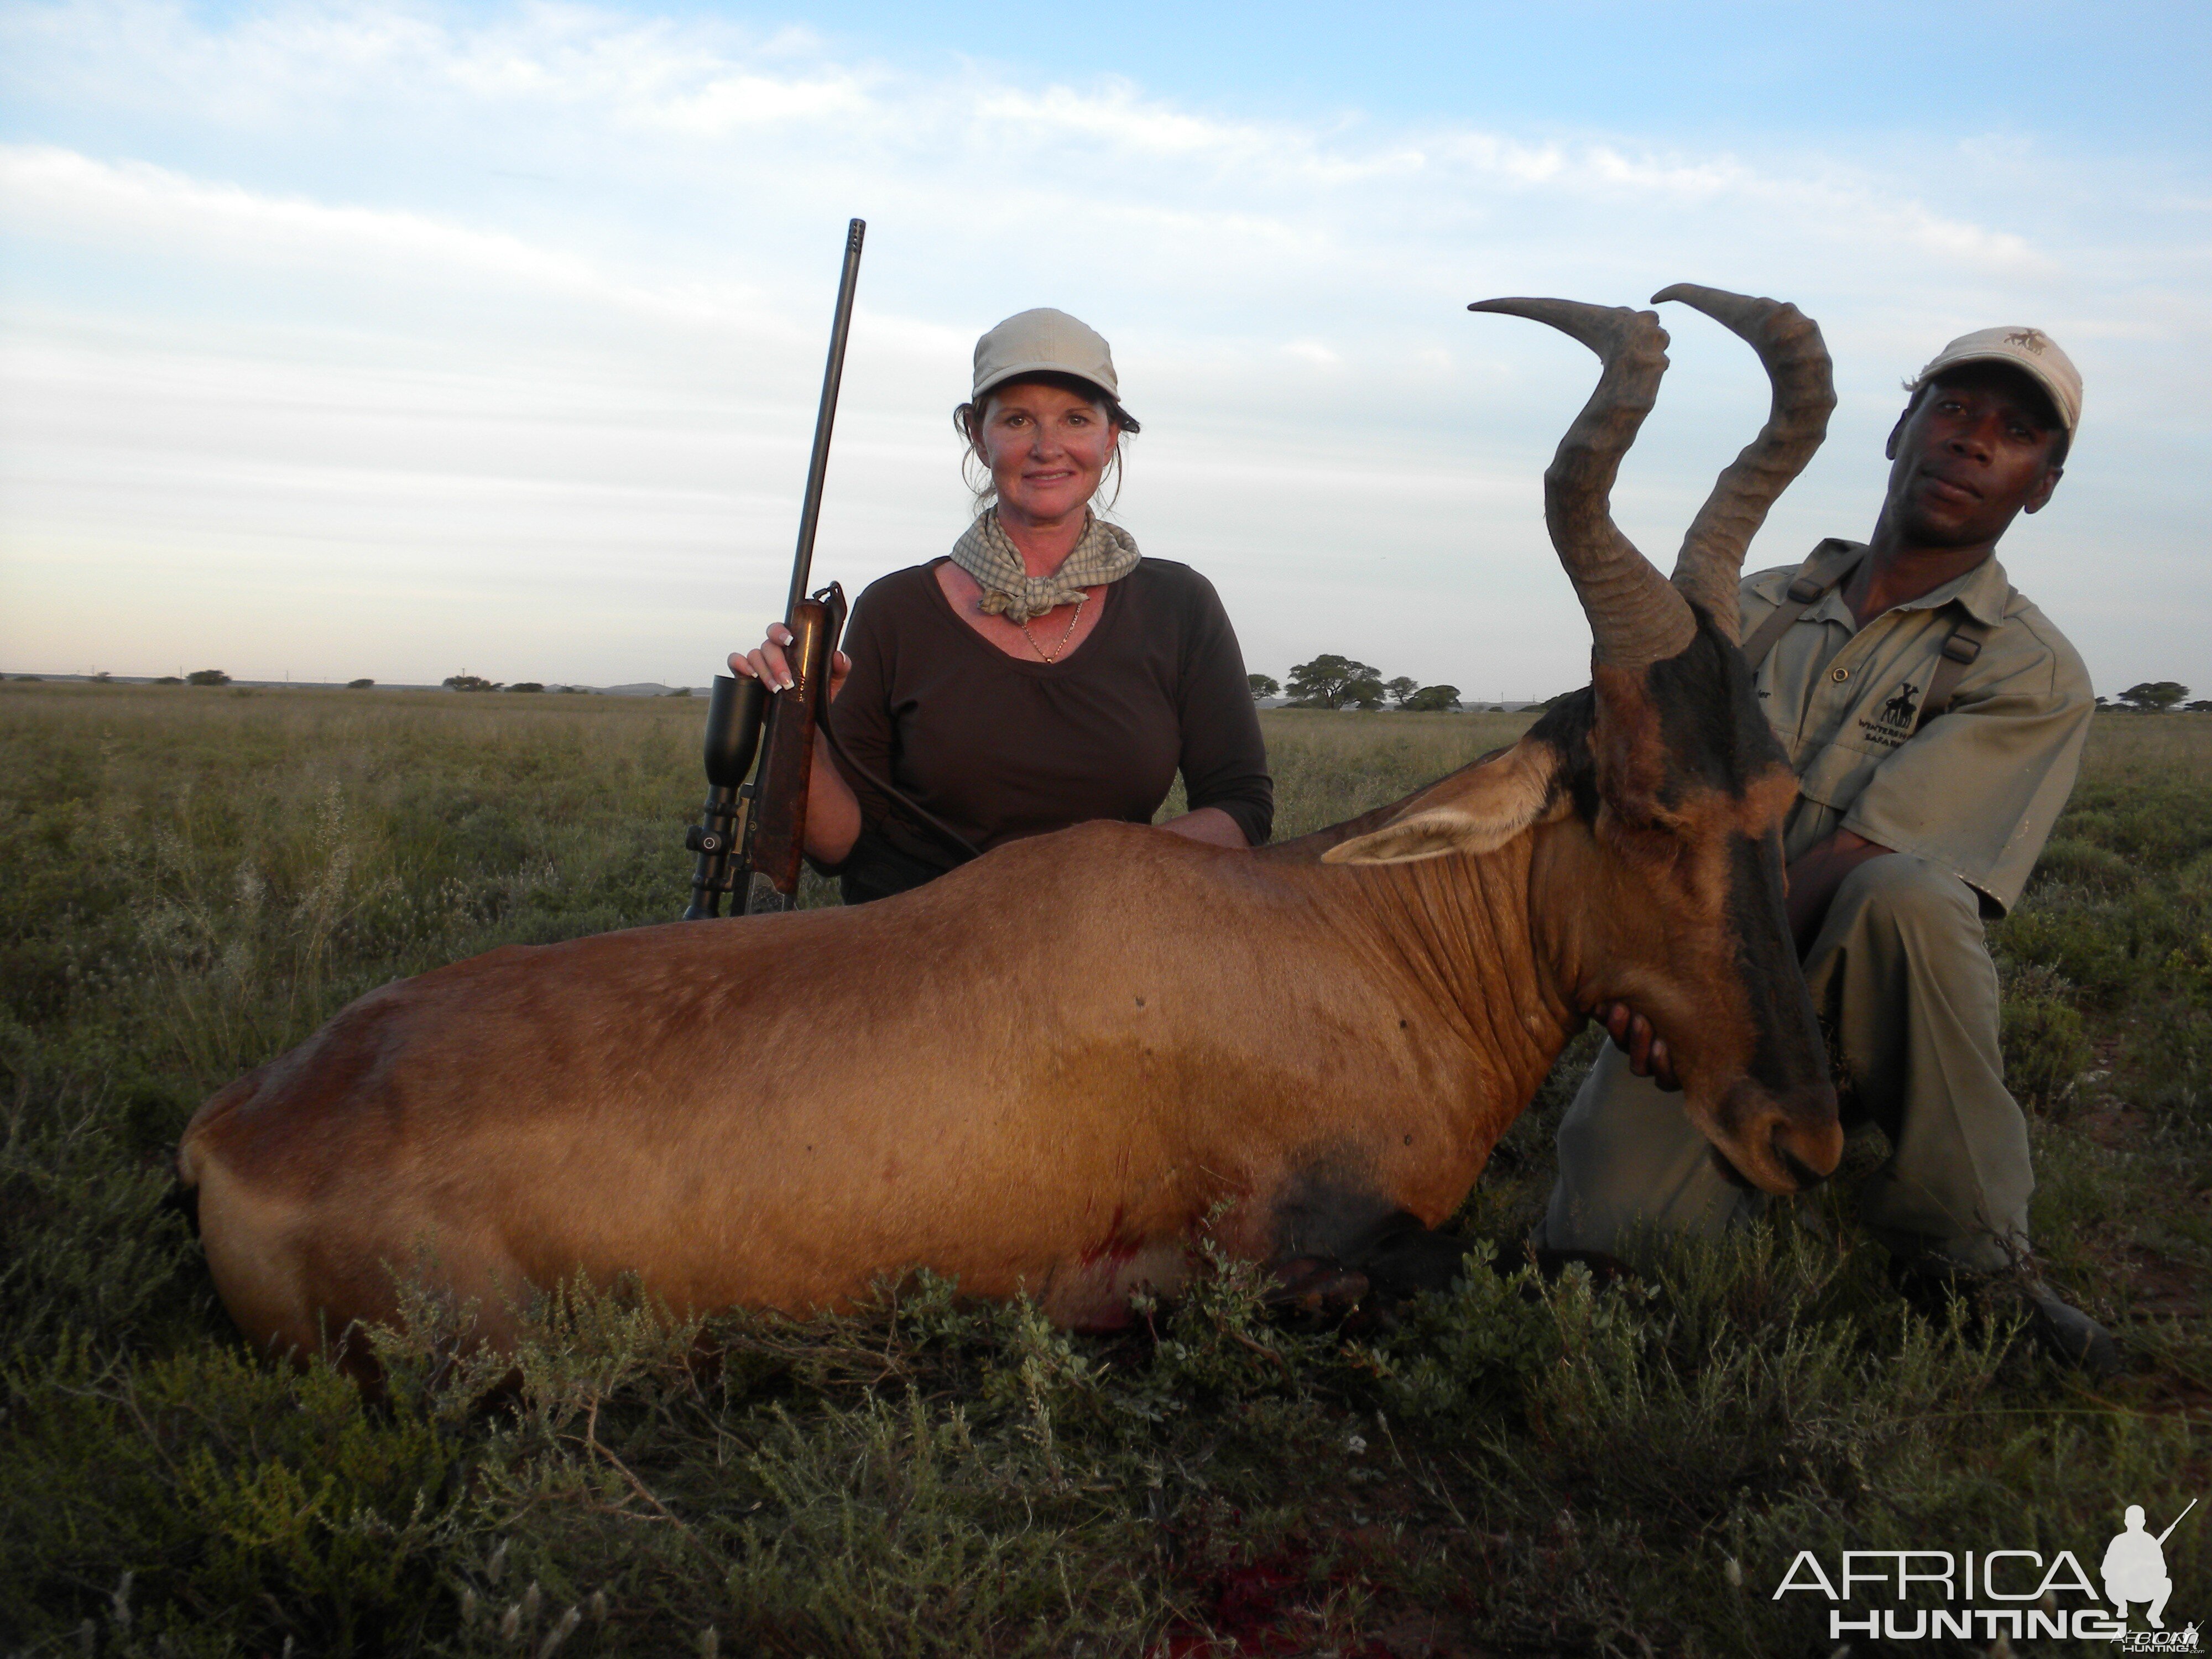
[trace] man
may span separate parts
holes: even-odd
[[[2040,330],[1987,329],[1953,342],[1921,373],[1886,447],[1893,464],[1885,501],[1869,544],[1824,541],[1803,566],[1752,574],[1741,586],[1743,635],[1763,708],[1800,777],[1800,797],[1785,827],[1789,913],[1814,1001],[1840,1052],[1845,1115],[1882,1127],[1893,1153],[1863,1189],[1861,1218],[1893,1252],[1905,1287],[1998,1301],[2021,1297],[2039,1337],[2063,1358],[2101,1370],[2117,1364],[2110,1334],[2045,1288],[2027,1261],[2027,1205],[2033,1185],[2024,1115],[2002,1084],[1996,980],[1982,926],[2015,902],[2074,781],[2094,702],[2086,669],[2067,640],[2008,581],[1993,553],[2018,513],[2040,511],[2058,483],[2081,410],[2081,379],[2067,356]],[[1558,1133],[1560,1172],[1538,1241],[1551,1249],[1627,1253],[1640,1228],[1711,1237],[1759,1212],[1765,1200],[1729,1178],[1672,1099],[1669,1057],[1643,1018],[1620,1006],[1599,1011],[1615,1040],[1586,1078]]]
[[[2172,1588],[2161,1553],[2165,1538],[2173,1530],[2154,1537],[2147,1533],[2145,1510],[2139,1505],[2128,1505],[2124,1515],[2124,1529],[2112,1539],[2100,1567],[2107,1598],[2115,1605],[2119,1620],[2125,1622],[2130,1601],[2148,1602],[2147,1619],[2152,1628],[2163,1628],[2162,1613]]]

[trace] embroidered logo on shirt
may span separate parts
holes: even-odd
[[[1910,682],[1903,682],[1896,692],[1883,703],[1875,717],[1860,716],[1857,725],[1869,739],[1890,746],[1899,745],[1913,734],[1917,697],[1923,689]]]

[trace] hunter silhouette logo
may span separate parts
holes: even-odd
[[[2172,1587],[2163,1558],[2162,1545],[2197,1504],[2194,1498],[2172,1524],[2154,1537],[2147,1533],[2145,1511],[2141,1505],[2130,1505],[2124,1512],[2124,1529],[2112,1538],[2105,1554],[2100,1571],[2107,1598],[2112,1602],[2120,1620],[2127,1620],[2130,1602],[2148,1603],[2146,1617],[2153,1629],[2163,1629],[2162,1614]]]
[[[2197,1505],[2193,1498],[2162,1533],[2150,1534],[2142,1505],[2126,1507],[2123,1530],[2112,1536],[2097,1568],[2102,1593],[2085,1562],[2068,1549],[2048,1558],[2039,1550],[2004,1547],[1960,1552],[1939,1548],[1844,1550],[1832,1570],[1812,1549],[1800,1549],[1771,1595],[1774,1601],[1804,1593],[1826,1601],[1829,1641],[1859,1636],[1891,1644],[1975,1640],[1995,1653],[2014,1644],[2045,1639],[2109,1643],[2118,1653],[2197,1654],[2201,1638],[2196,1622],[2169,1630],[2162,1618],[2174,1586],[2163,1553],[2164,1544]],[[2130,1626],[2130,1607],[2142,1608],[2148,1627]]]
[[[1909,727],[1915,712],[1916,699],[1922,688],[1907,682],[1901,684],[1897,693],[1882,705],[1881,718],[1882,724],[1900,727]]]
[[[2004,343],[2017,345],[2039,356],[2049,343],[2047,337],[2039,329],[2028,328],[2010,331],[2005,337]]]

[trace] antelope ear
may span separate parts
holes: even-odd
[[[1504,752],[1439,781],[1408,803],[1404,811],[1383,828],[1340,843],[1322,855],[1328,863],[1380,864],[1408,862],[1453,854],[1482,854],[1496,849],[1538,822],[1564,814],[1571,806],[1567,790],[1562,787],[1563,756],[1549,741],[1524,739]]]

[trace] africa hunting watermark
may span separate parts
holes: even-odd
[[[1900,1641],[1950,1638],[2019,1641],[2039,1638],[2113,1641],[2123,1652],[2198,1653],[2200,1632],[2193,1621],[2179,1630],[2165,1629],[2162,1618],[2172,1586],[2163,1559],[2163,1543],[2197,1504],[2193,1498],[2163,1533],[2150,1534],[2141,1505],[2128,1506],[2123,1530],[2112,1537],[2100,1564],[2100,1592],[2071,1550],[2062,1550],[2047,1563],[2041,1553],[2021,1548],[1959,1553],[1938,1550],[1845,1550],[1832,1577],[1813,1550],[1800,1551],[1773,1593],[1773,1600],[1797,1592],[1823,1595],[1832,1603],[1829,1638],[1836,1641],[1852,1636]],[[2148,1630],[2131,1626],[2129,1610],[2140,1605]],[[2078,1598],[2087,1605],[2064,1606],[2061,1597]]]

